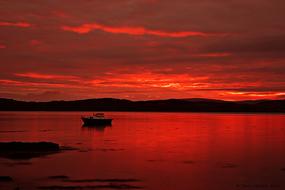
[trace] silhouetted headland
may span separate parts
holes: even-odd
[[[99,99],[91,99],[71,101],[62,101],[40,102],[33,102],[19,101],[10,99],[6,99],[2,98],[0,101],[0,110],[3,111],[131,111],[166,112],[268,112],[285,113],[285,100],[259,100],[237,101],[227,101],[208,99],[177,99],[159,100],[137,101],[133,101],[122,99],[105,98]]]

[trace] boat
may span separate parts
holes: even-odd
[[[106,118],[104,114],[105,113],[95,113],[97,114],[93,114],[93,116],[82,116],[81,118],[84,124],[84,126],[110,126],[112,123],[112,119],[110,118]]]

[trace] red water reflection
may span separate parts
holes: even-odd
[[[9,175],[15,178],[20,187],[31,189],[43,185],[77,185],[81,186],[98,184],[98,182],[78,183],[47,179],[48,176],[57,175],[66,175],[73,179],[112,178],[134,178],[142,181],[131,183],[147,189],[189,189],[202,190],[215,189],[219,190],[271,188],[283,190],[285,173],[281,168],[285,168],[285,115],[256,114],[211,114],[189,113],[127,113],[111,112],[106,114],[114,119],[113,126],[98,130],[93,128],[82,128],[80,119],[80,115],[89,113],[64,112],[56,113],[51,112],[29,113],[3,112],[0,115],[0,141],[53,141],[65,146],[76,147],[80,150],[69,151],[44,158],[31,159],[31,165],[6,165],[14,161],[0,159],[0,175]]]

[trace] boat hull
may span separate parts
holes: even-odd
[[[84,126],[108,126],[112,125],[112,119],[96,119],[92,118],[94,119],[86,118],[82,117],[82,120],[84,124]]]

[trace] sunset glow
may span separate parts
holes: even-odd
[[[81,34],[85,34],[90,32],[94,30],[99,30],[110,33],[117,34],[139,35],[152,35],[162,37],[167,37],[178,38],[189,37],[193,36],[208,37],[213,35],[215,34],[209,34],[201,32],[190,31],[176,32],[169,32],[156,30],[152,30],[141,27],[113,27],[101,25],[96,23],[91,23],[93,24],[84,24],[78,27],[63,26],[62,29],[66,31],[69,31]]]
[[[168,0],[164,1],[136,0],[108,1],[72,1],[62,0],[57,2],[53,1],[35,2],[15,0],[0,3],[2,9],[0,23],[0,54],[1,58],[0,69],[0,97],[28,100],[44,101],[51,100],[66,100],[109,97],[136,100],[179,98],[208,98],[228,100],[263,99],[285,99],[285,78],[284,37],[285,25],[282,19],[285,17],[283,1],[278,1],[274,4],[266,0],[252,1],[194,1],[183,0],[176,2]]]
[[[0,26],[4,26],[8,27],[6,26],[20,27],[24,28],[32,26],[31,25],[31,24],[24,22],[0,22]]]

